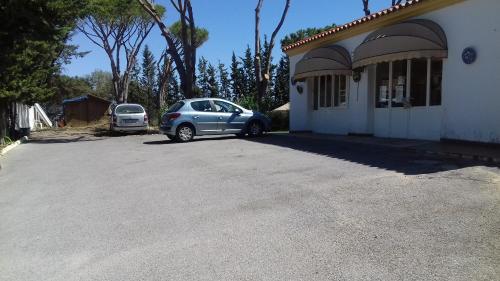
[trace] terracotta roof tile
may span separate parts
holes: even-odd
[[[430,0],[409,0],[409,1],[386,9],[372,14],[345,24],[341,26],[338,26],[307,38],[305,38],[295,43],[289,45],[282,48],[283,51],[287,51],[300,46],[327,36],[332,35],[341,31],[347,30],[349,29],[368,22],[381,17],[394,13],[404,9],[412,7],[426,1],[432,1]]]

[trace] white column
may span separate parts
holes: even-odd
[[[430,90],[431,78],[431,58],[428,58],[427,61],[427,77],[426,94],[426,106],[428,107],[430,104],[430,94],[431,88]]]
[[[392,104],[393,86],[393,63],[392,60],[389,64],[389,86],[388,84],[389,100],[388,107],[391,108],[392,108]]]
[[[407,60],[407,73],[406,90],[406,98],[408,102],[412,99],[410,99],[411,95],[411,60]]]

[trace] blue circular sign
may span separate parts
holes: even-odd
[[[471,47],[467,47],[469,48],[465,48],[462,54],[462,59],[465,64],[471,64],[475,62],[477,58],[477,53],[475,49]]]

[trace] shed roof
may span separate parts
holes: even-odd
[[[87,94],[87,95],[82,96],[69,99],[66,99],[62,101],[63,105],[66,104],[71,103],[75,103],[87,100],[87,99],[92,98],[99,100],[103,102],[111,103],[111,102],[107,100],[97,96],[91,94]]]

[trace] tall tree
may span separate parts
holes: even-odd
[[[275,44],[275,39],[283,24],[287,15],[290,5],[291,0],[285,0],[285,5],[280,19],[277,25],[272,33],[269,43],[269,48],[265,54],[262,53],[261,43],[260,26],[260,14],[264,0],[258,0],[257,5],[255,9],[255,50],[254,63],[256,79],[257,89],[257,102],[260,108],[261,107],[262,99],[266,93],[268,88],[269,81],[271,77],[270,74],[271,63],[270,59],[265,60],[264,58],[271,58],[273,49]]]
[[[366,16],[370,15],[371,13],[369,7],[369,0],[362,0],[363,6],[363,10]]]
[[[170,77],[168,85],[167,96],[167,100],[166,105],[171,105],[179,100],[184,98],[184,97],[180,91],[180,87],[179,85],[178,78],[173,73]]]
[[[92,94],[108,100],[112,100],[114,91],[113,87],[112,74],[108,72],[100,70],[95,70],[90,74],[85,77],[87,81],[91,86],[92,90]]]
[[[371,13],[371,12],[369,8],[369,0],[362,0],[363,6],[363,10],[366,16],[370,15]],[[391,5],[393,6],[401,4],[404,1],[402,0],[391,0]]]
[[[198,75],[197,84],[200,91],[201,96],[206,97],[209,95],[210,88],[209,84],[208,65],[209,64],[207,60],[203,57],[202,56],[199,60],[198,65]]]
[[[218,76],[219,92],[219,96],[224,99],[228,100],[232,100],[231,93],[231,82],[229,78],[229,74],[227,70],[225,65],[221,62],[219,61],[217,68],[218,72]]]
[[[244,91],[244,95],[249,95],[256,96],[257,94],[257,89],[256,76],[254,64],[254,59],[252,55],[252,52],[249,46],[246,47],[245,53],[243,58],[241,58],[242,62],[243,77]]]
[[[170,56],[164,51],[163,51],[157,63],[158,81],[158,111],[161,115],[161,111],[165,106],[168,102],[168,97],[169,85],[172,75],[173,75],[172,70],[172,60]]]
[[[264,61],[268,61],[270,62],[269,73],[270,78],[266,92],[266,96],[270,91],[269,91],[274,85],[274,80],[273,82],[274,73],[276,69],[276,65],[272,63],[273,59],[273,57],[267,57],[267,55],[271,55],[271,52],[269,51],[270,47],[270,45],[267,39],[267,36],[264,36],[264,42],[262,47],[263,51],[262,69],[263,68],[265,67],[264,62]]]
[[[180,20],[169,28],[165,24],[162,19],[162,14],[156,8],[150,0],[137,0],[146,12],[148,12],[157,24],[160,29],[162,35],[165,39],[167,43],[167,52],[175,63],[177,72],[179,76],[183,93],[188,98],[195,96],[197,48],[201,46],[208,38],[208,32],[206,29],[196,28],[192,6],[190,0],[170,0],[170,2],[179,15]]]
[[[147,45],[145,45],[142,55],[142,74],[140,80],[140,85],[146,101],[145,105],[146,105],[147,112],[150,116],[154,116],[158,107],[156,104],[158,100],[156,97],[157,90],[156,71],[156,62],[154,56]]]
[[[288,102],[289,102],[289,90],[290,76],[289,63],[289,59],[287,55],[283,55],[280,60],[277,67],[276,72],[274,90],[274,94],[273,94],[275,102],[274,106],[278,107]]]
[[[5,0],[0,2],[0,16],[2,20],[0,27],[0,143],[7,134],[9,105],[13,102],[31,103],[44,101],[48,99],[55,93],[52,81],[55,75],[59,73],[62,65],[73,55],[79,55],[76,51],[76,47],[67,44],[78,18],[83,15],[84,2],[75,0]]]
[[[285,36],[281,41],[281,46],[285,46],[290,45],[299,41],[305,38],[310,37],[317,34],[322,32],[336,27],[336,24],[331,24],[333,25],[328,25],[321,28],[311,28],[301,29],[297,31],[291,33]]]
[[[56,75],[52,81],[52,86],[53,84],[55,90],[55,94],[47,101],[42,104],[44,108],[49,116],[53,116],[60,112],[60,106],[64,100],[88,94],[93,93],[92,85],[90,83],[87,79],[80,77],[72,77],[65,75]]]
[[[207,68],[208,84],[208,95],[213,98],[221,97],[220,96],[219,87],[220,89],[219,83],[217,79],[217,71],[215,67],[211,64],[209,63]]]
[[[231,95],[231,99],[234,100],[239,100],[244,94],[245,87],[244,80],[244,74],[242,69],[240,66],[241,63],[238,60],[234,52],[233,51],[231,62],[230,71]]]
[[[144,41],[153,27],[154,23],[137,2],[129,0],[88,0],[88,15],[81,23],[78,28],[90,41],[104,50],[108,57],[110,64],[113,77],[114,97],[119,102],[127,102],[129,86],[131,79],[130,75],[137,60],[137,55]],[[156,6],[158,13],[162,14],[164,9],[160,6]],[[122,68],[122,58],[126,59]]]

